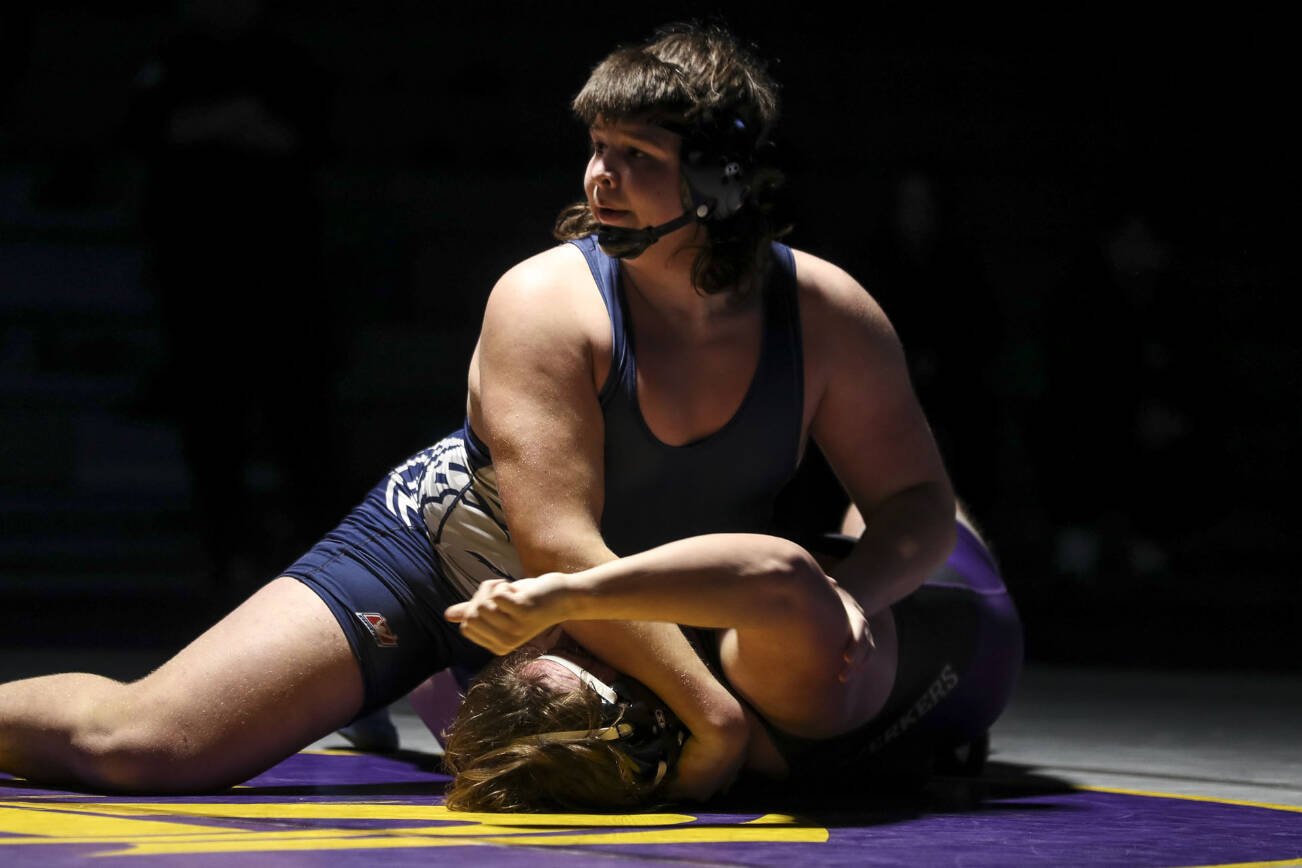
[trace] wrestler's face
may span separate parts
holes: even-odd
[[[680,216],[684,212],[679,166],[681,137],[659,126],[635,120],[609,121],[599,117],[590,129],[592,152],[584,178],[585,192],[593,213],[600,223],[635,229],[663,224]]]

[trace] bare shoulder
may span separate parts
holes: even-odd
[[[572,245],[566,244],[544,251],[514,266],[500,278],[490,294],[485,310],[475,361],[476,368],[488,359],[490,364],[498,364],[500,360],[524,360],[534,353],[558,362],[568,351],[600,368],[605,367],[602,360],[610,355],[612,341],[609,317],[583,253]],[[472,371],[472,390],[478,386]]]
[[[807,363],[817,364],[821,359],[843,363],[856,359],[867,361],[882,354],[891,355],[898,351],[898,339],[886,315],[867,290],[852,276],[839,266],[804,251],[793,250]]]
[[[467,413],[472,426],[490,448],[512,540],[528,575],[564,568],[577,561],[592,562],[590,553],[579,559],[575,551],[607,555],[598,527],[602,497],[602,418],[598,395],[610,366],[611,327],[594,280],[581,251],[569,244],[533,256],[505,273],[491,292],[470,372]]]
[[[924,415],[914,395],[902,347],[883,310],[860,283],[842,269],[813,255],[795,252],[806,375],[806,411],[810,420],[809,430],[864,516],[871,516],[879,504],[896,493],[924,482],[947,479]]]
[[[489,407],[508,410],[516,403],[548,397],[557,402],[586,383],[595,395],[608,373],[612,342],[610,322],[583,253],[572,245],[561,245],[538,254],[512,267],[498,280],[489,297],[468,377],[470,421],[491,434],[493,426],[482,419]]]
[[[502,275],[491,292],[486,309],[486,325],[503,317],[507,318],[504,324],[520,322],[518,318],[565,321],[573,322],[575,314],[587,309],[602,310],[603,304],[593,285],[593,279],[581,251],[572,245],[566,244],[546,250],[517,264]]]

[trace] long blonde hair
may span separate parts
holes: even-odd
[[[470,687],[457,719],[449,730],[443,766],[454,779],[447,793],[447,806],[452,810],[481,812],[600,811],[646,807],[655,797],[656,786],[640,777],[634,762],[613,743],[596,738],[559,741],[533,741],[525,737],[541,733],[599,729],[603,726],[601,697],[585,684],[567,690],[554,687],[537,673],[524,671],[540,652],[527,646],[489,665]]]

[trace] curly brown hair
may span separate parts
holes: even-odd
[[[751,198],[747,205],[730,218],[706,221],[707,243],[698,249],[692,272],[693,285],[702,293],[747,292],[757,284],[754,278],[768,266],[768,244],[788,231],[774,222],[771,194],[782,182],[782,174],[759,159],[778,114],[778,87],[762,63],[727,31],[717,26],[678,24],[659,29],[651,41],[639,47],[618,49],[598,64],[571,105],[580,122],[590,127],[599,117],[609,121],[634,119],[698,133],[723,118],[738,118],[749,132]],[[585,200],[563,208],[554,226],[554,236],[563,242],[596,233],[598,224]],[[690,199],[685,196],[684,207],[690,207]]]
[[[447,793],[447,807],[453,810],[481,812],[591,811],[647,807],[658,787],[639,776],[634,762],[613,743],[595,738],[555,741],[531,741],[526,737],[548,732],[595,731],[603,726],[601,697],[587,685],[558,690],[537,673],[524,671],[541,652],[527,646],[487,666],[470,687],[457,718],[449,730],[443,763],[454,779]]]

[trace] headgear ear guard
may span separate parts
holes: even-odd
[[[615,258],[635,258],[663,236],[692,221],[725,220],[737,214],[745,205],[751,192],[750,176],[757,139],[740,117],[732,116],[718,120],[708,113],[691,127],[675,124],[661,124],[666,129],[683,136],[680,164],[680,171],[689,189],[692,207],[679,217],[665,224],[636,229],[602,225],[598,227],[598,243],[606,254]]]
[[[694,215],[699,221],[724,220],[738,213],[746,203],[750,193],[750,169],[756,142],[741,117],[731,116],[718,121],[708,116],[691,132],[683,136],[681,171],[690,188]]]
[[[640,682],[622,675],[609,685],[568,659],[553,655],[542,655],[536,659],[550,660],[567,668],[598,694],[602,701],[602,724],[595,729],[540,733],[515,739],[514,744],[587,741],[594,740],[618,742],[619,749],[633,762],[639,775],[657,786],[677,761],[688,733],[674,713]]]

